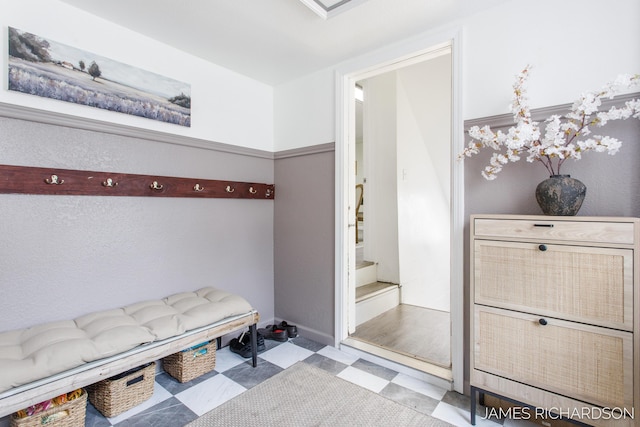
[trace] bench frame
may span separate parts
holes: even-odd
[[[246,314],[230,317],[209,325],[192,330],[180,335],[136,347],[128,351],[106,358],[87,363],[55,375],[13,388],[0,393],[0,417],[8,415],[19,410],[82,387],[98,382],[139,366],[165,357],[206,341],[216,339],[219,346],[222,336],[249,326],[252,349],[252,366],[257,367],[257,331],[256,326],[259,320],[259,315],[257,311],[253,310]]]

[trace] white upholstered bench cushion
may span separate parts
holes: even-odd
[[[246,313],[252,310],[251,305],[242,297],[212,288],[204,288],[194,292],[187,292],[173,295],[163,299],[138,303],[121,308],[88,314],[72,320],[54,322],[23,329],[0,333],[0,392],[76,367],[89,362],[121,353],[140,345],[179,335],[190,330],[217,322],[226,318]]]

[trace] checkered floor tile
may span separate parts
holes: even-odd
[[[90,403],[87,407],[86,426],[95,427],[122,426],[134,426],[173,427],[182,426],[300,361],[314,365],[339,377],[419,411],[448,422],[456,426],[469,426],[469,398],[452,391],[448,391],[405,374],[400,373],[329,346],[325,346],[299,336],[283,343],[265,339],[267,350],[259,354],[258,366],[253,368],[249,359],[242,358],[225,347],[216,352],[216,369],[190,382],[182,384],[163,372],[156,376],[153,396],[145,402],[115,417],[107,418],[98,412]],[[498,425],[494,421],[483,419],[480,412],[476,424],[480,427],[494,427]],[[9,427],[8,416],[0,420],[0,427]],[[510,427],[516,424],[508,421],[503,424]]]

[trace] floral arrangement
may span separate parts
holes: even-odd
[[[622,142],[609,136],[591,135],[590,126],[600,127],[613,120],[622,120],[632,117],[640,119],[640,99],[633,99],[626,102],[624,107],[620,108],[613,107],[603,112],[598,111],[604,98],[611,98],[623,88],[629,88],[640,84],[640,74],[630,75],[621,75],[603,87],[600,91],[583,93],[573,104],[570,112],[564,116],[553,115],[545,120],[546,124],[543,135],[538,122],[532,121],[527,97],[526,84],[532,67],[528,65],[518,76],[513,86],[514,98],[510,107],[514,117],[515,126],[509,128],[506,133],[499,131],[494,133],[489,126],[474,126],[467,131],[472,139],[464,150],[457,157],[463,159],[478,153],[481,148],[489,147],[496,151],[491,158],[490,163],[481,173],[486,180],[493,180],[507,163],[519,161],[522,155],[526,155],[528,162],[538,161],[544,165],[550,175],[559,175],[562,164],[568,159],[580,160],[582,154],[587,151],[606,152],[611,155],[617,154]]]

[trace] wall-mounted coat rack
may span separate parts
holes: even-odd
[[[0,193],[38,194],[43,195],[75,195],[175,197],[220,198],[275,199],[274,184],[255,183],[147,175],[48,168],[7,165],[0,165]]]

